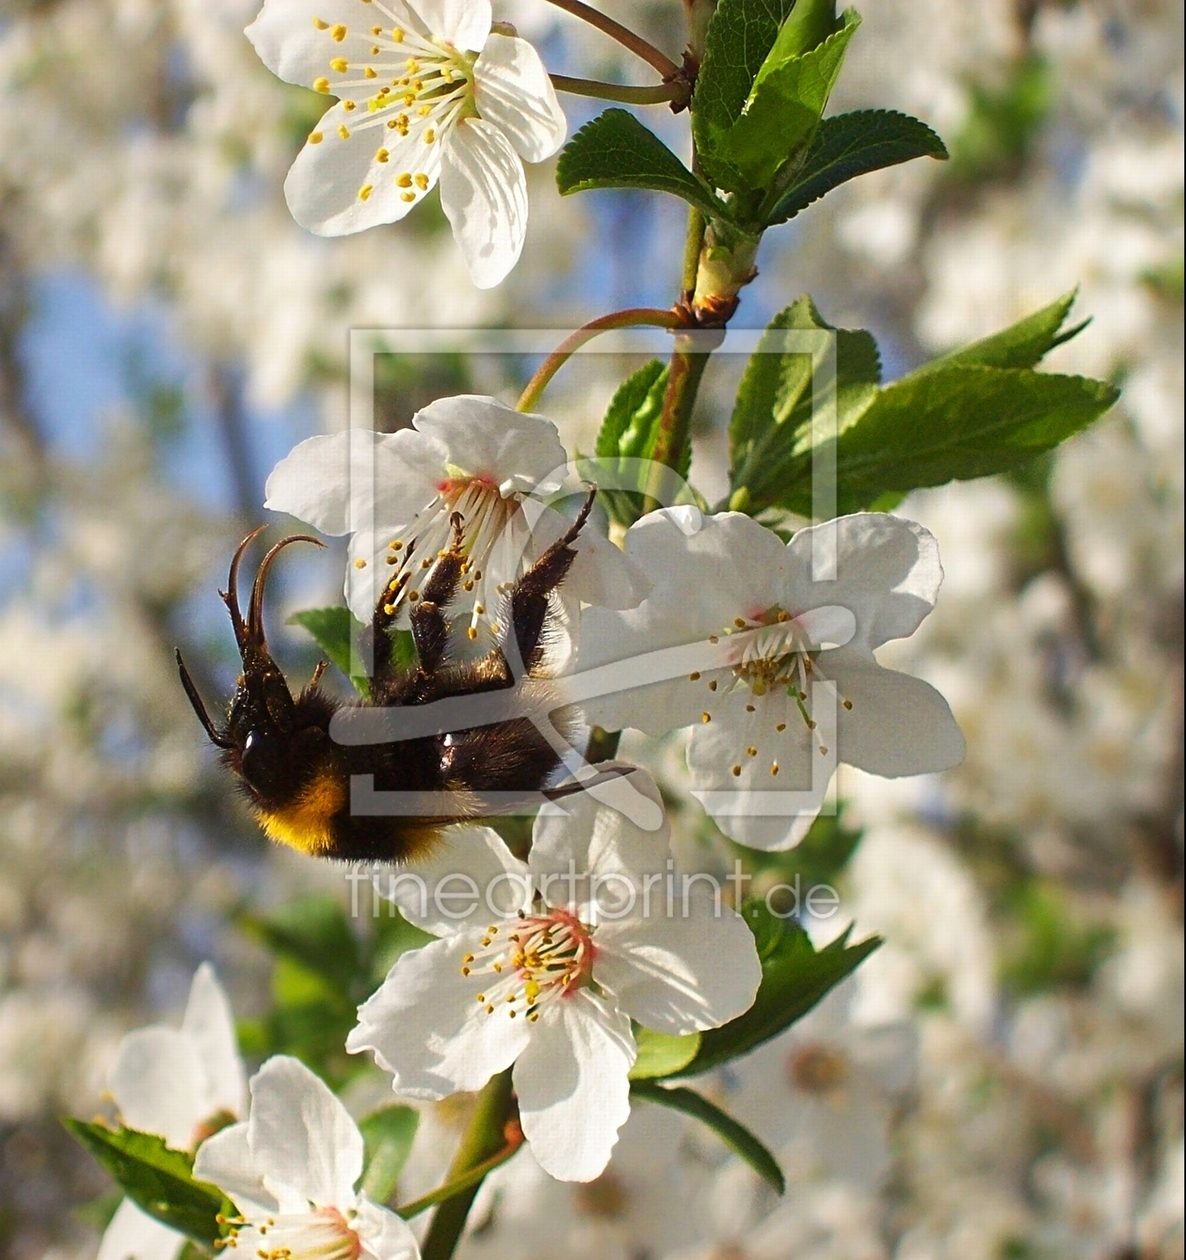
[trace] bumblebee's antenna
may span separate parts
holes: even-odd
[[[179,649],[175,649],[175,656],[182,684],[190,703],[212,743],[221,748],[226,749],[232,747],[231,741],[217,730],[205,707],[204,703],[185,665]]]
[[[320,547],[326,546],[319,539],[306,535],[295,535],[284,538],[268,551],[260,565],[253,585],[245,631],[252,646],[258,650],[267,651],[262,619],[263,598],[268,574],[273,563],[282,550],[293,543],[304,542]]]
[[[226,591],[220,592],[221,597],[228,608],[238,647],[241,655],[245,652],[249,642],[247,629],[244,623],[238,599],[238,582],[239,570],[243,556],[249,546],[267,527],[264,524],[246,536],[236,548],[230,564]]]

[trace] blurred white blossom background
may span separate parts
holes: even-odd
[[[636,1110],[606,1175],[586,1187],[550,1183],[526,1151],[488,1182],[465,1257],[717,1260],[1166,1260],[1183,1257],[1182,869],[1183,137],[1182,10],[1167,0],[870,0],[833,108],[898,107],[929,121],[953,149],[952,163],[911,163],[851,183],[767,246],[736,323],[754,327],[806,290],[833,324],[874,330],[893,378],[928,356],[1004,326],[1076,285],[1087,330],[1053,356],[1055,368],[1119,381],[1123,402],[1097,427],[1019,475],[914,494],[903,511],[937,535],[948,577],[936,611],[898,654],[949,697],[970,744],[966,764],[939,778],[888,782],[842,771],[845,827],[865,830],[841,877],[842,913],[812,930],[824,940],[850,920],[887,943],[810,1017],[712,1084],[783,1160],[791,1187],[780,1201],[710,1137],[651,1107]],[[212,958],[243,1016],[265,1006],[269,958],[232,923],[241,908],[274,906],[311,889],[345,895],[341,874],[268,848],[232,798],[177,683],[171,652],[177,643],[211,695],[234,680],[233,649],[215,593],[234,542],[262,519],[263,477],[295,440],[345,424],[347,331],[353,327],[566,326],[619,304],[669,305],[677,287],[682,214],[636,194],[557,198],[549,162],[529,169],[533,210],[522,262],[500,290],[474,289],[437,208],[395,227],[325,241],[292,223],[280,186],[321,102],[272,78],[242,35],[256,0],[6,0],[0,23],[0,1250],[13,1258],[93,1256],[105,1210],[103,1178],[57,1123],[61,1113],[93,1114],[122,1032],[179,1011],[197,962]],[[625,78],[613,45],[537,0],[495,7],[537,43],[550,69]],[[475,384],[499,390],[500,366],[447,361],[387,381],[379,412],[393,426],[433,396]],[[570,446],[588,446],[612,380],[559,383],[549,406]],[[444,1103],[425,1114],[408,1188],[430,1189],[456,1132],[456,1114]],[[334,558],[291,566],[281,612],[335,599]],[[683,21],[678,0],[607,4],[676,53]],[[706,391],[695,479],[712,486],[724,420]],[[315,658],[299,631],[277,632],[277,650],[300,671]],[[676,814],[677,845],[701,846],[701,819]],[[647,120],[681,146],[684,122],[654,109]],[[570,131],[592,114],[567,97]]]

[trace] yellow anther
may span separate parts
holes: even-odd
[[[820,755],[827,756],[829,751],[827,747],[821,744],[820,749]]]
[[[322,142],[324,138],[323,133],[316,131],[310,133],[308,137],[308,143],[314,144],[318,144]]]
[[[853,702],[849,699],[844,699],[842,703],[844,708],[851,711],[853,707]]]
[[[368,79],[374,79],[378,77],[376,72],[373,67],[367,66],[364,71],[364,76]]]
[[[487,1014],[493,1014],[495,1009],[493,1005],[487,1005],[485,1009]]]
[[[428,117],[432,112],[432,106],[427,104],[426,104],[419,107],[417,111],[418,115],[422,117]]]
[[[413,192],[406,192],[401,194],[401,200],[408,203],[416,201],[416,194]]]
[[[484,605],[480,603],[475,604],[474,610],[476,614],[481,615],[485,613],[486,609]],[[418,181],[419,183],[419,176]]]
[[[746,708],[746,712],[752,713],[756,711],[756,706],[747,703]]]
[[[348,128],[343,124],[339,124],[337,131],[341,139],[345,140],[349,139],[351,134]]]
[[[371,55],[376,56],[380,54],[381,50],[380,46],[374,44],[371,48]]]
[[[772,776],[776,776],[779,772],[779,764],[776,762],[772,762],[770,772]]]
[[[383,32],[383,27],[376,25],[371,27],[371,34],[376,37],[381,36]]]
[[[472,592],[475,585],[473,580],[468,580],[463,583],[463,589],[467,592]]]
[[[739,777],[741,774],[741,769],[742,769],[740,765],[734,765],[731,770],[732,775],[735,777]]]
[[[384,163],[388,162],[390,156],[388,150],[384,148],[380,148],[375,155],[375,160],[380,163]]]
[[[360,187],[358,195],[360,200],[365,201],[369,198],[373,190],[373,186],[369,184]]]
[[[476,1000],[480,1003],[484,1003],[487,999],[483,993],[479,993],[474,996],[476,996]]]
[[[776,731],[780,733],[786,730],[786,723],[778,723],[775,728]]]
[[[467,630],[468,637],[472,642],[478,638],[478,631],[476,627],[470,626]]]
[[[461,973],[463,977],[469,977],[471,969],[467,966],[463,966],[461,969]]]
[[[702,723],[707,724],[711,722],[711,715],[706,711],[701,713],[701,719]]]
[[[694,682],[699,681],[701,677],[700,671],[693,671],[689,676],[689,681]]]
[[[344,110],[348,112],[352,112],[357,108],[356,103],[352,100],[344,100],[341,102]]]
[[[395,611],[396,611],[394,605],[388,604],[384,604],[384,611],[385,615],[390,616],[394,615]]]
[[[744,629],[747,623],[744,618],[739,617],[734,618],[734,626],[738,629]]]
[[[346,73],[349,67],[349,62],[344,58],[335,58],[330,63],[331,69],[342,74]]]
[[[430,128],[424,132],[424,142],[427,144],[432,144],[436,138],[436,133],[434,129]]]
[[[755,757],[757,754],[757,748],[751,746],[746,749],[747,756],[751,757]]]
[[[420,67],[419,62],[413,57],[409,57],[405,64],[409,75],[415,75],[419,73]]]
[[[719,637],[715,634],[711,634],[707,637],[710,644],[715,644],[719,643]]]
[[[313,86],[314,90],[323,94],[329,94],[331,90],[329,80],[324,77],[319,77],[314,81]]]
[[[335,42],[342,42],[348,33],[347,28],[344,24],[338,23],[332,28],[331,35]]]
[[[313,17],[313,24],[316,29],[323,31],[329,29],[329,24],[324,21],[319,17]]]
[[[410,188],[412,185],[412,177],[410,173],[402,172],[396,178],[396,185],[401,188]]]
[[[783,623],[790,620],[790,614],[784,610],[780,610],[777,620],[781,623]]]
[[[364,569],[367,565],[367,561],[361,557],[354,560],[353,564],[356,569]]]
[[[405,32],[400,28],[396,27],[392,29],[391,36],[394,42],[401,43],[405,40]]]

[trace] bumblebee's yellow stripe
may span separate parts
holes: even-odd
[[[314,855],[325,852],[333,846],[334,838],[331,820],[346,805],[348,786],[344,779],[327,771],[319,774],[302,792],[291,805],[275,811],[260,811],[259,820],[261,827],[270,839],[307,854]]]

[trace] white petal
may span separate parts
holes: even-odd
[[[665,891],[658,893],[644,911],[619,922],[603,922],[596,931],[595,979],[614,993],[623,1010],[646,1027],[677,1035],[719,1026],[744,1013],[752,1005],[762,974],[753,936],[742,918],[716,896],[702,879],[688,884],[677,877],[673,915],[668,917]]]
[[[946,700],[928,683],[844,651],[828,655],[828,662],[842,695],[852,702],[852,710],[842,712],[839,733],[840,760],[873,774],[892,777],[947,770],[961,763],[966,753],[966,743]]]
[[[242,1122],[222,1130],[204,1142],[196,1153],[194,1167],[195,1179],[217,1185],[243,1213],[264,1213],[278,1211],[279,1202],[265,1186],[248,1143],[248,1122]]]
[[[572,546],[576,556],[564,581],[564,591],[585,603],[613,609],[635,608],[653,588],[653,583],[637,563],[616,546],[589,520]],[[532,550],[537,556],[567,531],[572,520],[549,507],[540,516],[532,532]]]
[[[642,627],[640,610],[621,612],[594,607],[581,612],[577,676],[562,683],[566,695],[575,696],[586,721],[612,731],[632,727],[656,735],[699,721],[710,681],[728,681],[731,670],[701,671],[701,678],[691,681],[689,670],[680,667],[675,677],[660,681],[646,681],[675,671],[668,654],[672,645],[654,642],[658,634]]]
[[[799,604],[792,612],[826,603],[850,608],[857,620],[857,641],[872,649],[891,639],[910,636],[933,607],[943,577],[935,538],[927,530],[913,522],[881,513],[859,513],[799,531],[789,545],[788,600]],[[833,565],[837,580],[816,582],[811,576],[813,562]]]
[[[542,416],[519,412],[490,396],[462,395],[438,399],[425,406],[412,417],[416,430],[437,440],[447,453],[446,461],[471,477],[481,477],[499,487],[504,496],[510,493],[553,492],[561,483],[568,463],[555,423]]]
[[[320,77],[338,78],[329,63],[338,56],[353,60],[371,59],[368,54],[373,42],[368,31],[374,21],[373,10],[361,0],[265,0],[264,7],[245,32],[262,61],[277,76],[289,82],[309,87]],[[340,25],[346,29],[342,39],[335,38],[335,28]],[[396,0],[397,13],[406,12]]]
[[[528,209],[526,179],[520,159],[500,129],[481,119],[472,117],[460,121],[450,133],[441,171],[441,203],[476,288],[486,289],[498,285],[518,261],[525,239]]]
[[[194,1043],[206,1077],[210,1117],[223,1111],[238,1119],[246,1113],[247,1083],[243,1062],[239,1054],[233,1014],[227,997],[210,963],[202,963],[195,973],[181,1030]]]
[[[186,1242],[185,1237],[146,1214],[131,1199],[126,1199],[120,1204],[105,1231],[97,1253],[97,1260],[174,1260]]]
[[[461,50],[476,52],[482,50],[489,34],[493,18],[490,0],[411,0],[411,4],[419,14],[425,25],[433,34]]]
[[[528,866],[548,905],[567,906],[580,914],[594,901],[607,913],[620,915],[637,906],[643,890],[645,875],[664,872],[670,834],[658,787],[646,771],[633,766],[626,781],[651,807],[643,821],[660,825],[648,827],[640,826],[630,817],[631,803],[623,800],[623,810],[607,807],[588,793],[579,793],[542,807],[535,822]],[[570,881],[568,873],[573,872],[580,878]]]
[[[449,829],[430,857],[400,869],[375,873],[374,885],[379,895],[395,902],[409,921],[437,936],[452,935],[466,927],[481,927],[516,915],[517,910],[531,908],[531,882],[525,864],[514,857],[493,828],[468,826]]]
[[[626,532],[626,552],[656,583],[642,610],[646,625],[655,627],[674,618],[683,633],[683,641],[729,628],[736,617],[757,618],[781,600],[786,566],[786,547],[777,535],[743,514],[731,512],[696,519],[684,509],[667,509],[646,515]]]
[[[785,585],[785,547],[774,533],[739,513],[725,513],[711,518],[679,507],[649,514],[631,527],[626,536],[626,554],[654,585],[640,607],[619,614],[591,610],[582,617],[579,662],[581,672],[617,665],[598,674],[598,694],[581,704],[587,719],[614,730],[629,725],[653,734],[700,721],[711,681],[723,685],[730,675],[695,664],[662,682],[676,667],[673,657],[644,658],[668,648],[702,646],[735,627],[735,618],[756,619],[780,602]]]
[[[314,437],[300,443],[274,467],[266,483],[265,508],[289,514],[330,536],[350,533],[364,513],[383,518],[375,521],[375,526],[397,527],[437,497],[436,482],[441,475],[442,452],[437,444],[409,429],[388,436],[361,430],[350,431]]]
[[[403,955],[394,965],[378,991],[359,1009],[359,1023],[346,1040],[349,1053],[372,1050],[379,1065],[392,1074],[394,1092],[416,1098],[439,1099],[459,1091],[475,1091],[514,1061],[529,1037],[526,1019],[512,1019],[502,1010],[490,1016],[477,998],[479,981],[461,976],[464,956],[477,950],[481,932],[469,929]]]
[[[372,114],[361,100],[352,111],[346,102],[337,103],[326,112],[291,167],[284,186],[289,209],[297,223],[321,236],[341,236],[402,219],[436,184],[441,174],[443,136],[427,141],[435,119],[393,106]],[[400,116],[408,118],[407,135],[388,128],[385,123]]]
[[[523,1131],[539,1164],[554,1178],[567,1181],[590,1181],[604,1172],[620,1129],[630,1114],[628,1074],[637,1054],[628,1016],[585,988],[565,998],[545,1003],[532,1030],[531,1042],[515,1064],[514,1079]]]
[[[211,1114],[205,1073],[195,1043],[183,1033],[169,1028],[155,1026],[132,1031],[121,1041],[115,1062],[109,1074],[109,1086],[124,1122],[129,1127],[162,1136],[168,1145],[178,1150],[189,1150],[197,1126]]]
[[[278,1198],[282,1210],[299,1210],[304,1205],[349,1207],[354,1201],[353,1188],[362,1171],[364,1152],[362,1137],[347,1111],[323,1081],[295,1058],[274,1055],[252,1078],[248,1139],[252,1156],[268,1190]]]
[[[419,1253],[415,1237],[408,1225],[394,1213],[362,1196],[357,1204],[356,1215],[352,1220],[352,1226],[357,1230],[364,1249],[363,1254],[374,1260],[419,1260]]]
[[[801,840],[823,804],[837,759],[837,702],[831,691],[820,686],[812,694],[812,712],[818,728],[811,732],[794,702],[780,689],[755,700],[747,690],[732,693],[712,705],[711,722],[694,726],[687,750],[694,794],[728,837],[748,846],[770,851],[790,848]],[[820,754],[821,745],[829,750],[828,755]]]
[[[550,78],[535,48],[525,40],[496,34],[487,43],[474,68],[475,97],[480,115],[503,132],[523,160],[536,163],[554,154],[563,143],[567,132],[567,123]]]

